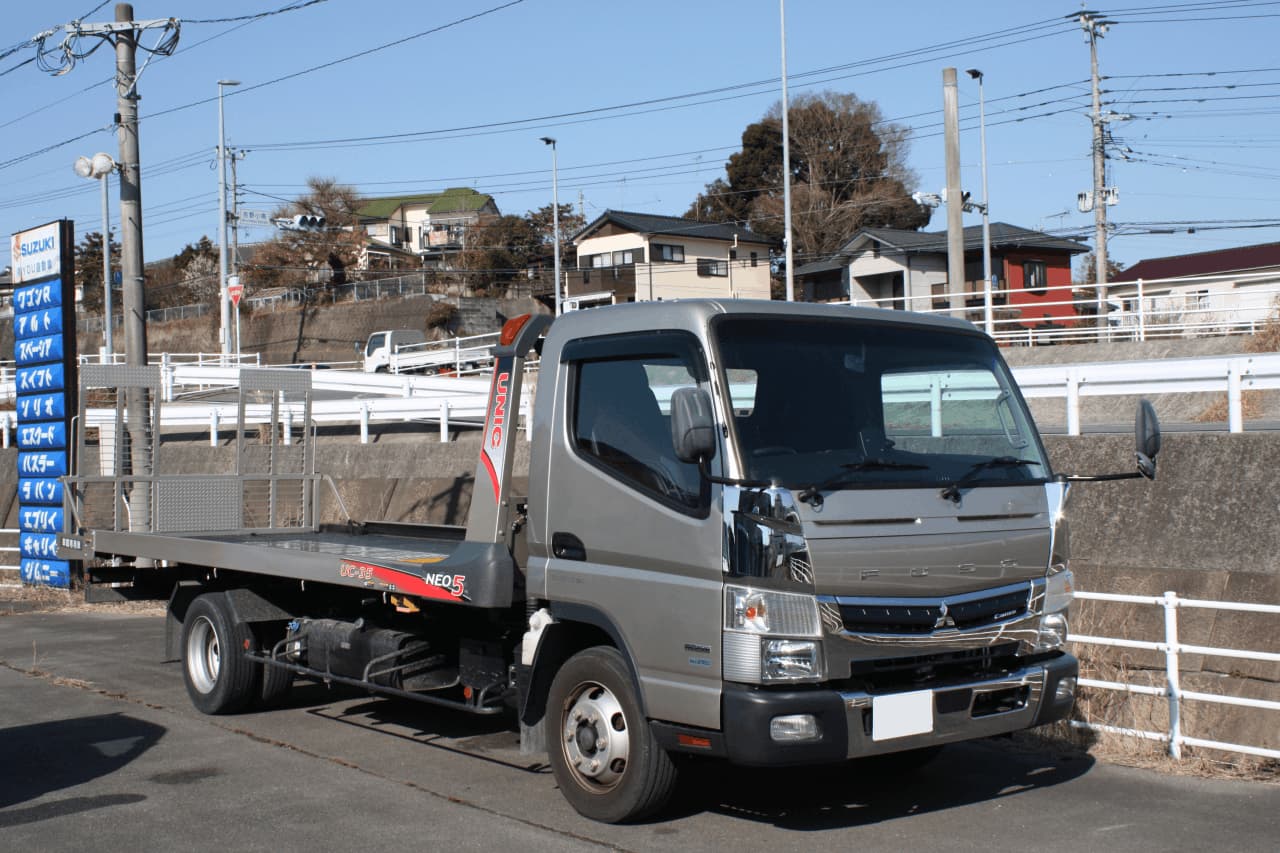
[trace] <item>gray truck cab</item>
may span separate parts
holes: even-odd
[[[566,315],[553,325],[544,344],[534,422],[528,505],[527,596],[545,611],[539,654],[581,646],[584,632],[617,650],[612,666],[625,665],[637,708],[661,749],[720,755],[744,764],[797,764],[896,752],[1021,729],[1063,718],[1074,701],[1077,661],[1063,651],[1072,586],[1064,516],[1067,482],[1055,476],[1024,401],[994,343],[968,322],[898,312],[796,304],[694,301],[617,306]],[[599,660],[548,696],[546,739],[561,786],[605,819],[626,779],[612,768],[637,764],[636,745],[582,719],[610,719],[610,679]],[[702,458],[693,460],[672,434],[673,411],[702,408]]]

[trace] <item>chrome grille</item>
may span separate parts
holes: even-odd
[[[846,632],[863,634],[926,635],[942,629],[973,629],[1027,615],[1031,584],[1024,584],[939,599],[885,599],[840,597],[836,600]]]

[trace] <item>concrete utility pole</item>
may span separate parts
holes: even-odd
[[[137,30],[131,28],[118,31],[116,35],[116,77],[119,117],[118,122],[120,194],[122,295],[126,361],[129,366],[146,366],[148,354],[146,336],[141,185],[136,78],[136,50]],[[115,6],[115,21],[119,24],[131,23],[133,19],[132,4],[120,3]]]
[[[557,145],[556,139],[549,137],[541,137],[540,141],[552,148],[553,206],[553,247],[554,255],[553,264],[555,284],[555,317],[559,317],[562,313],[561,284],[560,235],[558,209],[558,178]]]
[[[993,291],[995,287],[992,266],[989,209],[989,194],[985,124],[984,73],[978,69],[969,69],[965,72],[973,79],[979,82],[981,168],[983,197],[981,206],[983,235],[984,319],[985,330],[989,336],[994,336],[994,320]]]
[[[1104,36],[1111,22],[1086,11],[1079,14],[1079,21],[1088,38],[1091,58],[1093,187],[1092,202],[1095,221],[1095,283],[1098,311],[1096,321],[1099,329],[1107,329],[1107,287],[1108,271],[1105,160],[1105,148],[1104,119],[1101,112],[1100,83],[1098,69],[1097,40]]]
[[[231,148],[230,153],[231,180],[229,200],[230,208],[229,212],[231,241],[229,264],[229,276],[238,275],[238,191],[237,164],[239,160],[244,158],[246,151]]]
[[[961,188],[958,110],[958,89],[956,67],[943,68],[944,98],[944,125],[946,180],[947,234],[947,284],[950,311],[953,316],[964,317],[965,270],[963,228],[963,196]]]
[[[118,120],[120,195],[122,295],[126,364],[131,367],[145,367],[148,360],[146,333],[141,187],[136,78],[136,50],[137,30],[132,28],[133,6],[122,2],[115,7],[116,24],[131,24],[116,34],[116,78],[119,116]],[[126,395],[131,472],[136,475],[150,475],[152,462],[148,437],[149,403],[146,388],[128,388]],[[129,496],[131,529],[146,531],[151,529],[151,491],[148,482],[135,482]]]
[[[226,239],[228,223],[226,175],[226,156],[225,125],[223,104],[224,98],[224,86],[239,86],[239,80],[217,80],[218,91],[218,125],[219,133],[217,150],[219,198],[218,252],[219,258],[220,353],[222,361],[225,365],[231,350],[230,314],[230,302],[227,288],[228,267]]]
[[[787,84],[786,37],[785,18],[785,0],[780,0],[781,64],[782,133],[784,192],[785,267],[785,288],[787,302],[795,301],[793,266],[794,266],[791,191],[791,175],[789,141],[789,106]]]

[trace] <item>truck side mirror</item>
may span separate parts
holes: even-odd
[[[677,458],[684,463],[703,463],[713,458],[716,448],[715,426],[710,397],[704,389],[689,387],[676,389],[671,398],[671,419],[672,441]]]
[[[1161,447],[1161,434],[1159,422],[1153,406],[1147,399],[1139,400],[1135,423],[1136,455],[1139,472],[1148,479],[1156,479],[1156,457]]]

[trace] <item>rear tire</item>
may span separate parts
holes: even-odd
[[[184,680],[193,705],[202,713],[214,715],[234,713],[243,709],[259,695],[262,668],[245,657],[244,652],[256,646],[250,626],[237,620],[223,593],[207,593],[194,599],[187,611],[183,626],[182,639]]]
[[[290,670],[263,663],[261,667],[261,685],[256,704],[259,708],[269,709],[283,703],[291,692],[296,675]],[[279,623],[262,623],[254,626],[254,634],[258,641],[258,650],[265,655],[269,655],[277,642],[285,637],[285,631],[278,627]]]
[[[638,820],[664,807],[676,784],[676,768],[668,754],[658,745],[642,713],[629,670],[622,655],[612,647],[599,646],[585,650],[571,657],[560,669],[551,683],[548,698],[547,737],[550,762],[561,792],[579,813],[594,820],[610,823]]]

